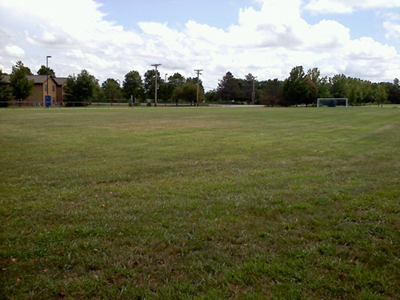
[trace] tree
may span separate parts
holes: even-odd
[[[196,103],[197,99],[197,84],[194,83],[189,81],[189,82],[183,84],[175,88],[173,94],[172,93],[172,98],[176,103],[177,105],[179,100],[189,101],[191,104]],[[204,94],[202,89],[200,89],[199,92],[199,98],[203,98]]]
[[[123,90],[122,88],[123,95],[125,99],[131,99],[132,96],[135,100],[136,99],[144,98],[143,84],[142,79],[138,71],[129,71],[125,76],[125,78],[123,82]]]
[[[361,105],[361,103],[365,102],[369,102],[373,101],[373,97],[371,85],[371,82],[367,81],[364,81],[358,78],[354,78],[348,77],[347,79],[346,92],[346,96],[349,100],[349,104],[354,105]]]
[[[103,82],[102,87],[102,88],[107,99],[109,99],[111,102],[111,106],[113,103],[114,99],[120,99],[122,96],[121,89],[119,83],[114,79],[108,78],[107,80]]]
[[[152,69],[147,71],[144,76],[144,91],[148,99],[154,99],[155,97],[155,82],[156,70]],[[157,88],[159,88],[161,84],[161,80],[159,71],[157,69]]]
[[[7,107],[8,105],[8,101],[11,100],[11,91],[8,83],[6,81],[5,83],[4,76],[5,74],[0,69],[0,107]]]
[[[348,98],[349,104],[354,105],[356,105],[360,102],[362,94],[361,95],[361,90],[357,82],[353,82],[347,85],[347,90],[346,97]]]
[[[98,80],[86,70],[82,70],[80,74],[68,77],[66,86],[65,91],[65,100],[67,103],[67,105],[84,105],[88,102],[93,100],[95,90],[98,85]]]
[[[16,67],[14,68],[19,69],[25,70],[23,71],[27,74],[25,75],[33,75],[33,74],[30,69],[29,67],[23,66],[25,65],[21,62],[23,61],[18,61],[14,67],[12,68]]]
[[[310,75],[309,77],[307,74],[306,79],[308,86],[308,93],[306,98],[305,99],[305,103],[307,107],[308,105],[309,104],[316,103],[318,95],[318,92],[316,84],[312,81]]]
[[[179,73],[175,73],[175,74],[169,77],[168,78],[168,83],[176,87],[185,83],[186,81],[185,77],[183,76]]]
[[[329,89],[330,89],[329,83],[327,77],[320,77],[320,72],[318,68],[312,68],[314,69],[309,69],[307,72],[307,76],[308,76],[315,86],[317,95],[313,98],[311,103],[315,102],[317,98],[328,98],[330,97],[330,93]],[[314,93],[314,87],[309,81],[309,86],[311,90],[312,91],[309,92]]]
[[[98,102],[105,102],[107,101],[106,96],[104,91],[97,82],[96,82],[94,86],[93,95],[92,100]]]
[[[245,84],[243,89],[243,93],[245,98],[250,99],[250,102],[253,102],[253,96],[254,98],[254,103],[255,101],[256,93],[254,85],[255,85],[256,77],[250,73],[245,76]],[[254,96],[253,93],[253,87],[254,89]]]
[[[220,100],[220,94],[217,89],[212,89],[214,90],[211,90],[205,93],[205,97],[208,102],[212,102]]]
[[[265,82],[261,82],[264,88],[264,94],[263,101],[266,106],[274,106],[279,104],[282,103],[283,98],[282,91],[282,81],[277,80],[279,79],[275,79],[273,80],[269,80]]]
[[[317,90],[318,88],[318,98],[327,98],[331,97],[330,92],[330,85],[327,77],[326,76],[322,78],[321,78],[318,83]]]
[[[400,104],[400,88],[399,79],[395,78],[393,82],[394,83],[387,83],[387,90],[388,98],[388,102],[395,104]]]
[[[377,106],[381,105],[383,108],[383,104],[387,102],[388,96],[386,92],[386,88],[385,88],[384,84],[379,84],[375,92],[375,102],[379,105]]]
[[[29,68],[25,67],[20,60],[16,65],[12,67],[12,73],[10,77],[10,85],[14,99],[22,101],[30,96],[32,92],[34,84],[34,81],[27,78],[27,75],[31,75]]]
[[[335,75],[330,79],[331,87],[331,93],[332,97],[339,98],[345,98],[347,93],[347,78],[346,76],[342,74],[337,74],[339,75]]]
[[[224,77],[219,81],[218,85],[218,89],[220,93],[222,99],[228,100],[230,103],[230,101],[235,99],[238,94],[239,87],[237,81],[231,72],[228,71]]]
[[[37,70],[37,75],[47,75],[54,76],[55,78],[55,73],[53,69],[50,68],[43,65],[42,65],[38,71]]]
[[[308,80],[305,74],[302,66],[297,66],[291,70],[289,77],[283,82],[282,90],[283,94],[283,99],[284,99],[283,103],[285,106],[296,105],[303,103],[309,103],[309,92],[310,88],[309,85]]]

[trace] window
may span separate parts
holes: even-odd
[[[55,85],[52,85],[52,90],[54,93],[55,89]]]
[[[45,85],[45,89],[46,93],[48,89],[47,86],[48,85]]]

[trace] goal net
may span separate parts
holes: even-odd
[[[335,107],[339,106],[348,108],[348,98],[318,98],[317,101],[317,107]]]

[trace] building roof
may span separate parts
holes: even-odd
[[[30,80],[34,80],[34,83],[37,84],[42,84],[49,78],[51,78],[50,74],[49,76],[45,75],[27,75],[27,78]]]
[[[64,77],[53,77],[54,81],[58,84],[56,85],[62,85],[66,84],[68,78]]]
[[[30,80],[34,80],[34,84],[43,84],[45,83],[47,79],[47,75],[27,75],[27,78]],[[52,78],[56,83],[58,85],[62,85],[66,83],[67,79],[68,78],[59,77],[61,78],[52,77],[54,76],[49,75],[48,78]],[[9,83],[10,83],[10,75],[3,75],[3,78],[4,82]]]

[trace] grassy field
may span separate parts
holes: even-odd
[[[84,109],[0,109],[0,191],[0,299],[279,299],[400,299],[400,108],[245,108],[160,108]]]

